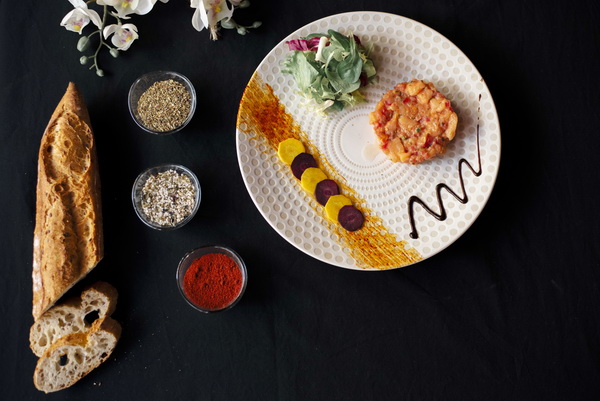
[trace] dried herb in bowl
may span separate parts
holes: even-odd
[[[189,115],[192,101],[190,92],[183,84],[171,79],[155,82],[140,96],[137,104],[137,108],[141,123],[148,129],[158,132],[166,132],[171,131],[181,126],[185,122]]]

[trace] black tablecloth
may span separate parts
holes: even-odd
[[[243,36],[224,30],[219,41],[210,41],[207,32],[196,32],[190,23],[193,10],[186,1],[159,2],[149,15],[133,17],[141,38],[117,60],[102,52],[103,79],[78,63],[77,36],[58,25],[72,6],[66,1],[0,1],[0,161],[1,165],[0,364],[0,399],[44,399],[31,382],[36,359],[28,347],[32,291],[32,260],[37,153],[42,133],[69,80],[77,83],[87,101],[98,146],[106,243],[105,259],[74,291],[97,280],[106,280],[119,289],[120,299],[114,316],[123,326],[123,336],[109,360],[71,388],[46,397],[56,399],[348,400],[591,400],[600,398],[600,261],[598,204],[600,136],[599,89],[599,4],[595,1],[360,1],[254,1],[250,8],[235,12],[240,23],[262,20],[263,26]],[[490,89],[498,111],[502,133],[502,160],[495,188],[482,214],[464,235],[440,254],[407,268],[378,273],[347,270],[319,262],[290,245],[261,216],[247,192],[237,162],[235,142],[236,113],[245,86],[261,59],[285,36],[312,21],[332,14],[363,10],[384,11],[423,22],[451,40],[472,60]],[[179,260],[188,250],[207,243],[225,244],[237,250],[248,266],[250,281],[241,303],[226,313],[207,315],[197,313],[182,300],[173,277]],[[196,172],[203,186],[202,205],[192,222],[178,231],[157,232],[140,223],[130,202],[131,185],[141,169],[164,162],[182,163]],[[160,69],[180,71],[195,83],[199,101],[193,122],[178,134],[161,138],[143,133],[130,118],[126,98],[131,83],[142,73]]]

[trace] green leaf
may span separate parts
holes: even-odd
[[[306,91],[319,76],[319,71],[312,66],[301,51],[295,51],[291,58],[286,59],[284,72],[288,72],[292,74],[298,86],[301,91]]]
[[[367,59],[367,61],[363,63],[362,71],[365,72],[365,73],[368,78],[372,77],[376,75],[376,70],[372,61],[373,60]]]
[[[364,47],[356,43],[353,35],[347,36],[330,29],[327,34],[329,41],[328,45],[322,49],[322,55],[324,62],[315,60],[316,51],[292,51],[283,63],[283,72],[291,74],[303,95],[329,110],[340,110],[345,106],[351,106],[365,100],[359,90],[361,86],[360,74],[364,73],[370,82],[374,81],[376,76],[376,70]],[[326,36],[321,33],[314,33],[302,39]],[[332,106],[327,107],[331,102]]]

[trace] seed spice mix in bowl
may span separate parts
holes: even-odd
[[[201,193],[199,181],[192,171],[180,165],[167,164],[148,169],[139,175],[134,184],[132,191],[132,201],[138,217],[147,225],[157,230],[169,230],[180,228],[192,219],[198,209],[201,197]]]

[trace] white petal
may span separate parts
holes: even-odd
[[[215,23],[223,19],[230,18],[233,14],[233,7],[231,10],[226,0],[221,0],[220,3],[221,4],[217,3],[213,6],[213,10],[215,11]],[[216,10],[220,10],[217,13]]]
[[[127,29],[135,33],[135,37],[137,38],[137,31],[138,31],[137,27],[133,24],[127,23],[129,24],[123,24],[122,27],[123,29]]]
[[[89,9],[88,8],[86,13],[89,17],[93,24],[100,28],[102,27],[102,20],[98,13],[95,10]]]
[[[200,18],[204,26],[208,28],[210,24],[209,23],[209,19],[208,12],[206,6],[206,0],[202,0],[200,4],[198,8],[198,9],[200,13]]]
[[[115,34],[111,39],[112,44],[116,47],[120,49],[121,49],[122,45],[122,44],[118,36],[118,35]]]
[[[86,3],[82,0],[69,0],[69,1],[73,6],[75,8],[87,8],[87,7]]]
[[[65,15],[61,21],[60,25],[63,26],[65,26],[67,23],[72,17],[75,14],[76,10],[73,10],[71,11]]]
[[[119,27],[119,26],[115,24],[111,24],[111,25],[106,26],[103,31],[103,35],[106,40],[111,34],[113,34]]]
[[[135,13],[139,15],[144,15],[151,11],[153,7],[156,2],[156,0],[140,0],[136,8],[135,6]]]
[[[119,49],[124,51],[128,49],[135,40],[139,37],[137,33],[137,28],[132,24],[127,24],[120,26],[116,26],[114,29],[114,34],[111,39],[112,44]]]
[[[192,26],[198,31],[200,31],[207,27],[203,22],[201,16],[200,8],[196,8],[196,9],[192,17]]]
[[[90,18],[89,18],[84,10],[77,8],[68,13],[63,19],[60,24],[60,25],[65,27],[67,30],[75,32],[81,34],[84,27],[90,22]]]
[[[117,12],[119,17],[124,17],[135,12],[137,7],[138,7],[138,0],[132,0],[130,1],[126,0],[122,0],[114,3],[113,6]]]
[[[131,32],[132,36],[127,35],[126,37],[122,39],[123,41],[121,48],[123,51],[127,50],[138,37],[137,33],[133,32]]]

